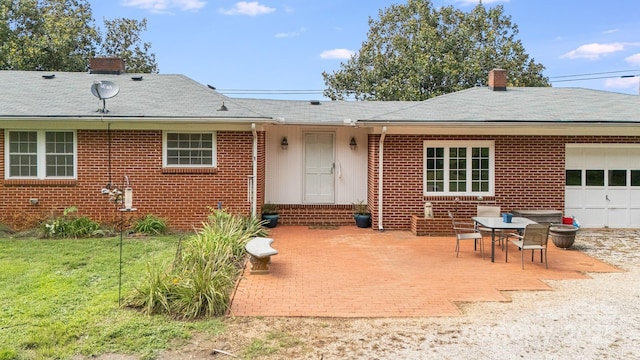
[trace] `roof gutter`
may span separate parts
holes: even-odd
[[[387,130],[387,126],[383,126],[379,142],[379,152],[378,167],[379,165],[378,174],[379,174],[378,179],[378,231],[384,231],[383,224],[383,170],[384,166],[383,160],[384,146],[384,142]]]
[[[560,122],[536,123],[473,123],[446,123],[398,124],[393,123],[393,128],[390,133],[398,135],[482,135],[487,135],[491,136],[502,135],[516,136],[525,135],[554,136],[599,136],[603,135],[616,136],[640,136],[640,127],[638,123],[619,122],[615,123],[608,122],[592,123]],[[390,124],[367,125],[359,123],[361,127],[371,126],[373,135],[381,133],[381,128]]]

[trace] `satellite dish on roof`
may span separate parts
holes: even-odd
[[[91,89],[92,94],[99,99],[103,101],[103,108],[98,110],[100,112],[109,112],[105,109],[106,105],[106,99],[114,97],[119,93],[119,86],[113,82],[104,80],[100,81],[96,81],[92,84]]]

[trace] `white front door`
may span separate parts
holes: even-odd
[[[567,146],[566,156],[565,216],[574,216],[578,219],[582,226],[591,228],[600,227],[623,228],[631,228],[640,227],[640,146],[613,146],[608,147],[595,145]]]
[[[335,164],[334,157],[334,133],[328,132],[306,132],[304,135],[304,167],[305,171],[304,182],[304,203],[328,203],[332,204],[334,201],[335,184],[334,173]]]

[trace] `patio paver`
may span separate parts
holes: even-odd
[[[521,271],[520,254],[514,245],[509,250],[509,263],[505,263],[504,253],[496,246],[496,262],[492,264],[486,255],[484,261],[478,252],[473,252],[473,242],[462,243],[459,258],[455,257],[455,237],[418,237],[409,232],[399,231],[382,232],[354,227],[340,227],[336,229],[314,229],[298,226],[280,226],[271,230],[269,237],[276,239],[272,246],[280,253],[272,258],[271,273],[267,275],[249,275],[249,262],[234,294],[230,310],[231,316],[370,317],[404,317],[457,316],[462,314],[456,303],[482,301],[510,301],[506,290],[552,290],[543,280],[577,279],[588,278],[587,272],[616,272],[621,270],[572,249],[558,249],[549,241],[549,270],[539,260],[539,252],[534,263],[530,262],[530,253],[525,254],[525,269]],[[485,244],[489,253],[490,237],[485,237]]]

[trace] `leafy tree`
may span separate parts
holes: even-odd
[[[104,54],[117,56],[123,59],[127,67],[127,72],[138,73],[158,73],[158,67],[155,58],[155,54],[149,52],[152,44],[141,41],[140,32],[147,30],[147,21],[144,17],[140,22],[133,19],[119,18],[112,20],[104,20],[106,31],[104,42],[102,46],[102,51]]]
[[[509,86],[550,86],[548,79],[541,74],[545,67],[527,56],[521,42],[515,38],[518,32],[518,26],[512,23],[510,17],[504,15],[502,5],[487,9],[480,3],[468,14],[451,6],[435,9],[430,0],[409,0],[406,4],[394,5],[380,11],[378,20],[370,19],[368,36],[358,53],[341,66],[340,70],[332,73],[322,72],[326,87],[324,95],[334,100],[354,97],[359,100],[421,100],[479,85],[486,85],[489,71],[494,68],[505,68],[508,72]]]
[[[100,40],[99,34],[93,22],[90,6],[86,0],[50,0],[46,1],[28,0],[2,0],[0,8],[3,24],[0,30],[0,52],[4,55],[0,57],[0,69],[33,70],[85,71],[88,63],[87,59],[95,54],[96,45]]]
[[[0,70],[10,69],[15,70],[73,71],[77,72],[86,71],[90,58],[98,54],[121,56],[125,61],[129,72],[158,72],[154,54],[149,52],[151,45],[147,43],[141,43],[140,33],[146,29],[146,19],[139,21],[128,19],[104,20],[107,31],[103,42],[102,35],[95,25],[88,0],[0,0]]]

